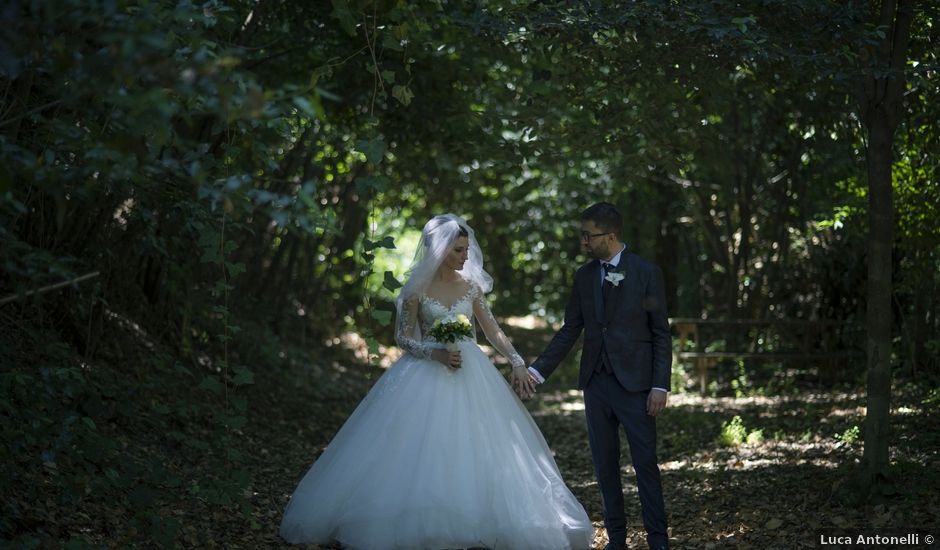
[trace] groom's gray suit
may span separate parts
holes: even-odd
[[[646,413],[646,401],[651,388],[669,389],[671,370],[671,340],[666,309],[662,272],[657,266],[624,249],[617,265],[605,269],[601,262],[594,260],[577,269],[571,294],[566,307],[564,324],[541,355],[531,366],[547,379],[568,353],[583,330],[584,338],[578,385],[583,391],[594,467],[603,497],[605,524],[611,543],[622,544],[626,536],[626,522],[620,473],[619,425],[625,429],[636,474],[643,518],[651,547],[667,546],[666,521],[659,469],[657,464],[655,418]],[[623,279],[616,285],[604,280],[608,271],[623,274]]]

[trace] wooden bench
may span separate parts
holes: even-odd
[[[669,322],[679,335],[679,346],[676,361],[694,364],[701,394],[706,392],[708,370],[725,360],[752,360],[790,362],[821,362],[829,366],[837,366],[853,355],[848,351],[836,349],[836,340],[846,328],[846,323],[832,320],[809,320],[787,319],[769,320],[673,318]],[[741,339],[743,330],[751,342],[747,351],[705,351],[708,347],[702,335],[705,329],[716,330],[725,335],[731,334]],[[760,351],[761,339],[775,338],[775,344],[788,343],[787,350]],[[695,343],[695,351],[685,351],[690,339]]]

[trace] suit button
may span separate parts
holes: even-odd
[[[602,332],[605,333],[607,332],[607,327],[602,327]]]

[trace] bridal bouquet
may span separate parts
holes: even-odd
[[[471,337],[473,333],[471,321],[462,313],[457,315],[437,319],[427,333],[440,343],[452,344],[461,339]],[[452,348],[449,344],[448,349]]]

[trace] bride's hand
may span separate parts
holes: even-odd
[[[436,349],[431,352],[431,358],[449,367],[457,369],[461,367],[461,355],[459,351],[451,352],[445,349]]]
[[[530,399],[535,393],[535,383],[528,370],[525,366],[517,366],[512,369],[511,377],[512,381],[512,387],[521,399]]]

